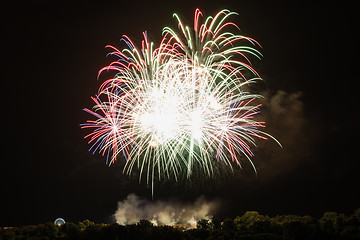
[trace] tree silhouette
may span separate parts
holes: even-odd
[[[221,226],[222,222],[220,218],[214,217],[213,217],[211,221],[211,226],[213,230],[217,230],[221,229]]]
[[[76,224],[68,222],[61,226],[57,226],[52,223],[25,226],[10,228],[0,228],[0,240],[91,240],[133,240],[137,239],[146,240],[216,240],[298,240],[320,240],[324,239],[331,240],[360,240],[360,210],[356,209],[353,214],[349,215],[341,214],[334,212],[325,212],[320,219],[315,219],[309,216],[287,215],[279,215],[272,217],[260,214],[254,211],[249,211],[233,219],[227,218],[222,221],[215,217],[210,221],[206,219],[200,219],[197,223],[197,228],[189,230],[181,229],[177,227],[167,226],[154,226],[150,221],[143,219],[136,224],[127,225],[111,224],[96,224],[88,220]]]
[[[210,230],[211,225],[210,224],[209,220],[205,219],[201,219],[197,221],[197,225],[196,225],[198,229]]]

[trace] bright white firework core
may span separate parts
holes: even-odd
[[[202,133],[202,123],[203,119],[202,118],[202,114],[200,110],[196,110],[192,112],[190,116],[191,120],[191,129],[192,137],[199,141],[200,139],[201,141]]]
[[[152,134],[151,146],[155,147],[160,144],[175,138],[179,131],[179,122],[180,118],[179,113],[177,110],[178,107],[179,97],[175,96],[171,94],[166,94],[166,92],[158,89],[153,89],[149,95],[149,98],[144,104],[141,108],[143,110],[140,116],[140,122],[141,130],[148,133]]]

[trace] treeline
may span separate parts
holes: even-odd
[[[67,223],[61,226],[57,226],[52,223],[25,226],[9,228],[2,228],[0,231],[0,240],[53,240],[135,240],[139,239],[150,240],[160,240],[164,239],[177,240],[225,240],[229,239],[248,240],[302,240],[311,239],[315,240],[328,239],[360,240],[360,209],[357,209],[353,214],[349,215],[340,214],[333,212],[325,212],[321,218],[317,219],[310,216],[282,215],[271,217],[262,215],[254,211],[249,211],[244,214],[233,219],[227,218],[223,220],[215,217],[210,220],[202,219],[198,221],[196,229],[185,229],[181,227],[161,226],[155,226],[150,222],[146,220],[141,220],[136,224],[130,225],[108,224],[96,224],[88,220],[77,223]]]

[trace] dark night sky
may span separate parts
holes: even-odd
[[[191,23],[194,10],[197,6],[206,14],[213,14],[224,8],[238,12],[240,16],[236,20],[244,35],[254,38],[262,44],[263,61],[257,63],[259,72],[264,78],[263,88],[274,101],[265,105],[264,116],[268,118],[269,131],[284,144],[283,150],[270,141],[257,149],[254,161],[259,167],[257,180],[252,174],[236,173],[231,179],[190,184],[178,183],[172,188],[172,183],[158,184],[155,199],[179,199],[183,201],[190,201],[200,195],[223,200],[224,205],[218,215],[234,217],[248,210],[256,210],[268,215],[285,214],[308,214],[316,216],[327,210],[349,213],[360,206],[358,140],[359,131],[358,86],[358,76],[355,72],[355,32],[353,7],[345,5],[345,1],[323,4],[315,4],[311,1],[206,1],[197,3],[159,3],[135,4],[129,1],[66,3],[62,1],[37,1],[33,3],[24,3],[13,1],[10,6],[6,6],[3,24],[3,60],[5,67],[3,72],[2,91],[3,104],[1,118],[3,142],[0,166],[1,192],[0,226],[12,226],[47,222],[59,217],[75,222],[87,219],[97,222],[112,222],[110,216],[116,211],[117,202],[132,193],[151,199],[151,190],[145,185],[122,175],[120,166],[106,167],[104,158],[90,153],[79,124],[85,122],[88,116],[81,109],[93,106],[90,97],[94,95],[101,81],[96,80],[98,70],[110,62],[106,57],[105,45],[123,46],[119,40],[123,33],[140,40],[142,31],[147,30],[155,42],[160,38],[162,26],[176,26],[172,14],[175,10]],[[281,104],[283,108],[290,111],[289,116],[275,114]],[[282,96],[282,102],[275,109],[276,97]]]

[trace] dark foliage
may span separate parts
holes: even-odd
[[[0,240],[98,240],[133,240],[137,239],[144,240],[163,240],[167,239],[174,240],[228,240],[232,239],[239,240],[308,240],[334,239],[353,240],[360,239],[360,209],[356,209],[354,213],[349,216],[332,212],[325,212],[321,218],[315,219],[309,216],[285,215],[271,217],[262,215],[254,211],[249,211],[244,214],[233,219],[227,218],[222,221],[214,217],[211,221],[206,219],[202,219],[197,222],[197,228],[187,230],[183,228],[167,226],[154,226],[149,220],[141,220],[136,224],[131,225],[107,224],[96,224],[88,220],[83,221],[76,224],[72,223],[67,223],[61,226],[56,226],[50,223],[17,227],[4,227],[0,229]]]

